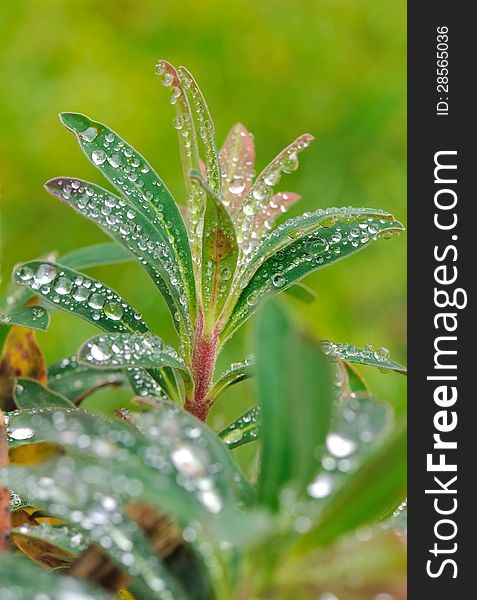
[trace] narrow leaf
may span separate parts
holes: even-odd
[[[377,367],[384,372],[395,371],[403,374],[407,374],[407,368],[389,358],[389,350],[382,348],[376,349],[369,345],[362,349],[356,347],[349,344],[338,344],[328,341],[323,341],[322,346],[323,352],[332,360],[342,359],[352,363]]]
[[[23,378],[18,378],[14,390],[14,400],[16,405],[19,409],[36,408],[52,406],[67,408],[74,408],[73,403],[68,399],[49,389],[33,379]]]
[[[163,241],[170,249],[180,275],[181,286],[184,288],[192,318],[195,311],[195,286],[187,231],[175,201],[164,183],[140,154],[109,128],[82,115],[75,113],[62,113],[61,118],[63,124],[75,134],[83,151],[90,160],[116,188],[127,202],[132,204],[137,212],[152,223],[156,235],[151,238],[152,242]]]
[[[176,328],[182,323],[182,332],[187,331],[190,327],[186,289],[182,286],[180,272],[171,250],[169,241],[165,241],[164,232],[157,232],[151,220],[142,211],[138,211],[134,203],[127,202],[96,185],[88,182],[66,178],[59,178],[48,181],[45,188],[54,196],[65,202],[77,212],[100,226],[105,232],[127,248],[143,266],[161,292],[171,312]]]
[[[324,443],[331,419],[332,388],[329,365],[317,344],[311,341],[295,329],[281,309],[275,303],[267,303],[258,324],[256,342],[256,374],[258,391],[262,413],[262,444],[263,448],[258,487],[259,502],[277,510],[280,490],[286,485],[292,487],[299,496],[303,494],[316,468],[315,451]]]
[[[357,252],[365,248],[379,238],[393,235],[402,231],[402,224],[391,219],[368,217],[364,223],[338,221],[325,228],[323,223],[312,232],[292,240],[282,241],[286,246],[265,258],[268,252],[265,248],[267,240],[259,251],[264,261],[260,263],[257,255],[253,262],[254,273],[248,283],[241,291],[232,313],[222,334],[223,340],[227,339],[255,310],[262,299],[276,294],[290,287],[309,274]],[[256,262],[260,265],[257,269]]]
[[[136,335],[118,333],[114,334],[95,336],[83,344],[78,351],[77,358],[79,363],[98,369],[131,368],[141,367],[146,368],[156,368],[169,367],[187,370],[187,366],[174,349],[163,342],[161,338],[148,333],[143,335]]]
[[[227,299],[232,284],[238,257],[238,247],[234,227],[230,217],[226,209],[214,192],[204,182],[198,173],[194,171],[193,176],[196,183],[204,189],[207,198],[204,219],[202,246],[202,291],[204,318],[206,326],[210,332]]]
[[[208,395],[214,402],[231,386],[244,380],[251,378],[254,372],[254,358],[252,354],[242,362],[236,363],[232,363],[228,369],[220,375],[213,385],[212,389]]]
[[[0,327],[3,325],[18,325],[29,328],[44,331],[48,329],[50,321],[50,316],[48,312],[45,308],[37,306],[27,306],[10,312],[6,312],[0,315]]]
[[[317,299],[318,295],[316,292],[304,284],[298,283],[286,289],[285,292],[286,293],[305,304],[311,304]]]
[[[196,120],[199,127],[198,131],[200,139],[202,140],[205,153],[205,162],[207,173],[207,181],[210,186],[216,193],[220,193],[222,178],[222,174],[219,155],[216,144],[214,124],[204,97],[198,85],[190,73],[185,67],[182,66],[177,70],[183,86],[187,91],[192,100],[192,105]]]
[[[247,411],[228,426],[220,432],[219,436],[227,446],[231,449],[235,448],[258,439],[260,431],[260,416],[261,412],[260,407],[257,406]]]
[[[254,237],[254,227],[256,219],[261,219],[260,215],[269,208],[270,199],[274,193],[274,188],[281,178],[282,173],[290,173],[298,169],[298,153],[308,147],[314,138],[310,135],[304,134],[298,138],[278,155],[259,175],[250,191],[243,199],[234,217],[237,229],[242,232],[240,243],[246,257],[252,249],[256,248],[259,242]]]
[[[133,331],[146,332],[148,328],[137,312],[130,306],[114,291],[102,283],[77,271],[56,263],[44,261],[31,261],[18,267],[14,274],[17,283],[26,286],[50,304],[69,313],[72,313],[107,331]]]

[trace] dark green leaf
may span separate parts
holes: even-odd
[[[277,510],[280,490],[285,486],[292,486],[298,495],[302,495],[317,467],[316,451],[324,444],[331,420],[332,386],[329,365],[318,344],[312,341],[296,330],[284,313],[275,303],[268,303],[263,310],[257,327],[256,346],[256,376],[262,415],[262,458],[258,486],[259,500],[266,505]]]
[[[30,328],[45,331],[49,328],[50,318],[49,312],[45,308],[38,306],[27,306],[10,312],[6,312],[0,315],[0,327],[3,325],[9,326],[14,325],[18,325]]]
[[[187,367],[182,359],[172,347],[166,345],[160,338],[149,333],[141,335],[117,333],[113,334],[95,336],[83,344],[78,351],[77,358],[80,363],[96,369],[132,368],[141,367],[149,369],[154,368],[171,367],[187,371]]]
[[[148,328],[137,312],[130,306],[114,291],[95,279],[72,269],[51,262],[38,260],[28,262],[16,268],[14,275],[18,284],[26,286],[47,302],[60,309],[76,315],[109,332],[128,331],[147,332]]]
[[[322,347],[325,354],[332,360],[336,360],[341,359],[351,363],[366,365],[376,367],[385,372],[391,371],[395,371],[403,374],[407,374],[407,368],[389,358],[389,350],[382,348],[376,349],[369,345],[362,349],[356,347],[349,344],[338,344],[328,341],[324,341]]]
[[[175,201],[164,183],[140,154],[109,128],[82,115],[74,113],[62,113],[61,118],[64,125],[75,133],[82,149],[90,160],[116,188],[128,203],[132,204],[137,212],[150,222],[154,227],[156,235],[150,238],[152,242],[162,241],[172,251],[172,257],[179,272],[181,286],[184,290],[192,319],[195,313],[195,285],[187,231]]]
[[[132,201],[123,199],[92,183],[63,177],[51,180],[46,184],[46,188],[51,194],[65,202],[77,212],[99,225],[105,232],[128,249],[149,274],[161,292],[171,312],[176,328],[182,323],[182,332],[188,331],[191,327],[186,290],[182,284],[181,274],[169,240],[164,237],[166,233],[157,231],[154,222],[159,220],[156,216],[152,222]]]
[[[219,436],[228,447],[232,449],[256,440],[258,439],[260,431],[260,407],[257,406],[247,411],[228,426],[220,432]]]
[[[16,406],[20,409],[47,407],[51,407],[74,408],[74,404],[67,398],[49,389],[33,379],[23,378],[18,378],[14,391],[14,399]]]
[[[230,386],[252,377],[254,372],[254,358],[252,354],[242,362],[238,363],[232,363],[228,369],[220,375],[218,379],[215,382],[208,396],[214,401],[218,399]]]
[[[333,223],[324,221],[323,215],[317,217],[319,224],[314,221],[312,233],[307,233],[293,240],[287,234],[283,240],[284,247],[266,258],[267,254],[263,248],[267,241],[258,252],[264,257],[258,269],[259,259],[256,255],[252,260],[244,280],[254,270],[253,275],[246,286],[241,291],[237,289],[232,296],[231,304],[236,294],[240,294],[222,334],[223,342],[254,312],[260,301],[290,287],[312,272],[338,261],[365,248],[378,238],[396,234],[402,230],[402,225],[389,217],[383,215],[366,217],[368,209],[352,209],[353,214],[356,213],[360,216],[351,217],[349,212],[343,212],[340,221],[333,217]],[[276,242],[280,245],[283,236],[279,235]]]

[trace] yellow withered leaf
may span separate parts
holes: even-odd
[[[5,341],[0,359],[0,407],[6,410],[11,410],[16,409],[13,400],[13,382],[16,377],[26,377],[34,379],[43,384],[47,384],[47,370],[44,358],[36,339],[36,335],[34,330],[19,326],[13,326],[10,330]]]

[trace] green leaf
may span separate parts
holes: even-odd
[[[206,195],[206,207],[205,211],[202,241],[202,289],[203,307],[206,330],[210,332],[227,299],[233,282],[238,256],[238,247],[234,227],[230,217],[225,207],[213,191],[203,180],[199,173],[193,171],[191,175],[195,182],[202,187]]]
[[[258,484],[258,496],[261,503],[277,510],[280,490],[285,486],[291,486],[298,496],[303,495],[317,465],[315,455],[318,448],[323,445],[330,425],[332,397],[332,385],[329,365],[318,345],[296,330],[282,310],[274,303],[268,303],[264,308],[258,324],[256,339],[256,378],[262,414],[262,459]]]
[[[14,399],[16,406],[20,409],[47,407],[53,407],[74,408],[74,404],[67,398],[49,389],[33,379],[27,378],[17,378],[14,390]]]
[[[92,369],[78,363],[75,356],[57,362],[48,368],[48,384],[49,388],[67,398],[75,405],[80,404],[83,399],[97,390],[106,387],[115,387],[125,385],[127,382],[124,372],[117,370],[102,370]]]
[[[260,236],[256,239],[255,226],[259,225],[261,230],[271,208],[270,203],[274,192],[274,188],[281,178],[282,173],[290,173],[298,169],[298,153],[308,147],[314,139],[310,134],[304,134],[298,138],[275,157],[258,176],[248,194],[243,198],[234,214],[234,222],[237,230],[241,232],[239,243],[246,257],[259,244]]]
[[[341,221],[334,217],[331,221],[325,220],[325,213],[310,218],[309,228],[312,232],[303,234],[303,228],[293,229],[286,227],[287,234],[283,237],[283,230],[277,233],[275,243],[265,241],[258,253],[252,260],[248,269],[243,276],[245,282],[253,270],[253,274],[243,289],[237,288],[228,305],[235,303],[234,307],[222,334],[222,342],[231,336],[256,309],[262,299],[272,296],[290,287],[312,272],[334,263],[365,248],[379,238],[393,235],[402,231],[402,225],[389,216],[381,215],[377,216],[378,211],[374,211],[375,216],[365,217],[369,209],[343,209]],[[297,239],[292,238],[296,233]],[[238,295],[236,303],[234,298]]]
[[[205,163],[207,174],[207,181],[211,188],[217,193],[221,192],[222,173],[219,155],[216,144],[214,124],[204,97],[198,85],[190,73],[185,67],[181,66],[178,70],[179,77],[182,83],[183,88],[185,88],[192,101],[193,112],[197,121],[199,136],[203,143],[205,154]]]
[[[390,352],[385,348],[375,349],[371,346],[366,346],[363,350],[348,344],[336,344],[327,340],[322,343],[323,352],[332,360],[336,360],[341,359],[351,363],[373,366],[379,368],[382,372],[395,371],[403,374],[407,374],[407,369],[402,365],[388,358]]]
[[[406,484],[406,428],[404,423],[400,423],[392,433],[378,447],[352,476],[348,476],[336,493],[332,494],[319,514],[318,518],[311,530],[298,541],[296,547],[297,552],[304,553],[313,548],[331,543],[342,534],[378,520],[393,510],[405,498]]]
[[[162,241],[171,251],[171,257],[178,268],[181,286],[186,296],[192,321],[195,314],[195,285],[187,230],[174,199],[164,183],[140,154],[109,128],[82,115],[74,113],[63,113],[60,117],[64,125],[75,133],[81,147],[88,158],[116,188],[127,202],[134,206],[135,210],[152,224],[157,235],[150,238],[152,242]]]
[[[71,251],[57,258],[59,263],[74,269],[82,269],[100,265],[110,264],[132,260],[133,256],[124,248],[114,243],[101,243]],[[1,294],[0,306],[5,305],[11,310],[23,307],[33,295],[31,291],[11,281],[2,295]],[[54,253],[50,253],[50,256],[39,258],[54,262],[58,261]]]
[[[131,261],[134,259],[133,255],[125,248],[115,243],[101,243],[73,250],[62,255],[58,258],[58,262],[65,266],[75,269],[83,269],[97,266],[121,263]]]
[[[244,380],[251,378],[254,372],[254,359],[253,355],[249,355],[243,362],[236,363],[232,363],[228,369],[220,375],[213,385],[212,389],[209,393],[209,398],[215,401],[231,386]]]
[[[88,182],[63,177],[51,180],[45,186],[49,193],[65,202],[77,212],[100,226],[105,232],[127,248],[146,270],[162,294],[171,312],[175,326],[184,333],[191,328],[186,291],[181,282],[181,273],[164,232],[158,232],[154,223],[160,220],[155,217],[144,215],[134,202],[123,200],[97,185]]]
[[[120,568],[132,576],[133,580],[128,589],[139,598],[163,600],[162,591],[169,590],[173,598],[184,600],[184,595],[163,564],[155,555],[143,533],[136,524],[124,515],[122,511],[125,493],[121,501],[121,494],[116,492],[111,480],[116,480],[116,488],[121,480],[121,475],[116,466],[109,469],[90,458],[81,459],[69,455],[34,467],[11,467],[7,470],[0,471],[0,477],[12,484],[15,476],[14,487],[29,496],[39,506],[73,524],[98,545],[117,563]],[[122,480],[123,485],[134,485],[134,479],[128,479],[126,473]],[[104,480],[95,479],[91,476],[95,472]]]
[[[114,600],[113,596],[92,586],[86,582],[52,573],[40,568],[24,557],[9,554],[2,556],[0,563],[0,590],[4,598],[21,598],[21,600],[34,600],[39,597],[39,591],[55,600],[70,598],[77,600]],[[18,595],[20,589],[22,595]]]
[[[0,315],[0,326],[4,325],[8,326],[17,325],[30,328],[45,331],[49,328],[50,318],[49,312],[45,308],[37,306],[28,306],[10,312],[6,312]]]
[[[135,368],[139,367],[148,368],[170,367],[180,369],[187,370],[186,364],[173,348],[165,344],[162,339],[149,333],[141,335],[117,333],[113,334],[96,336],[90,339],[81,346],[77,353],[78,362],[82,364],[96,369]]]
[[[53,306],[82,318],[106,331],[115,332],[119,331],[144,332],[148,331],[147,326],[135,310],[130,306],[114,291],[102,283],[73,269],[52,262],[35,260],[25,263],[17,267],[14,273],[16,282],[21,285],[25,285],[44,300]]]
[[[122,503],[138,498],[176,517],[183,526],[190,525],[191,521],[199,521],[212,537],[219,539],[232,539],[240,529],[241,517],[238,511],[239,502],[250,501],[252,491],[225,447],[209,429],[188,413],[169,403],[163,403],[161,410],[142,414],[132,412],[129,416],[141,430],[135,430],[123,421],[117,421],[78,409],[45,408],[40,410],[11,412],[9,416],[9,440],[12,447],[28,443],[53,442],[71,450],[85,462],[86,474],[90,465],[94,465],[97,476],[92,482],[86,475],[82,478],[83,468],[79,461],[71,464],[55,461],[57,472],[49,475],[58,486],[58,492],[62,498],[81,503],[80,499],[97,491],[100,495],[112,496]],[[41,479],[41,474],[34,469],[20,474],[19,470],[11,468],[1,474],[0,480],[20,494],[34,501],[33,492],[39,496],[46,491],[27,479],[32,477]],[[118,489],[116,477],[123,482]]]
[[[260,431],[260,417],[261,411],[259,406],[255,406],[248,410],[218,434],[219,436],[230,450],[258,439]]]

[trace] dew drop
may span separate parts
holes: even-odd
[[[33,271],[30,267],[26,266],[22,266],[18,272],[18,277],[23,281],[27,281],[33,278]]]
[[[85,302],[88,298],[90,294],[90,290],[87,287],[80,285],[74,290],[72,297],[78,302]]]
[[[279,288],[283,287],[286,283],[286,280],[284,276],[280,274],[275,274],[272,278],[272,283],[275,287]]]
[[[104,304],[105,300],[101,294],[97,293],[93,293],[90,297],[88,301],[88,305],[92,308],[98,310],[102,309]]]
[[[92,154],[92,159],[95,165],[102,165],[106,160],[106,155],[104,151],[100,150],[94,150]]]
[[[48,264],[41,264],[37,269],[34,275],[35,282],[38,284],[43,285],[50,283],[55,279],[57,271],[56,267],[52,265]]]
[[[326,443],[329,452],[334,456],[339,458],[343,458],[349,456],[355,451],[356,447],[356,443],[353,441],[335,433],[332,433],[327,436]]]
[[[34,436],[34,432],[32,429],[28,428],[19,428],[14,430],[8,434],[11,439],[18,440],[24,440],[32,438]]]
[[[97,138],[99,134],[98,130],[94,127],[88,127],[88,128],[83,131],[83,132],[79,133],[79,137],[84,140],[88,142],[92,142]]]
[[[67,295],[71,292],[73,288],[73,284],[71,280],[66,277],[62,276],[56,280],[54,285],[54,289],[58,294],[63,295]]]
[[[245,189],[246,184],[243,178],[236,176],[235,176],[230,183],[228,189],[231,194],[236,195],[240,195]]]
[[[123,309],[119,303],[113,301],[105,304],[103,310],[106,317],[114,321],[120,321],[124,313]]]
[[[230,431],[223,437],[223,441],[227,444],[231,444],[239,442],[243,437],[243,431],[240,429],[234,429]]]

